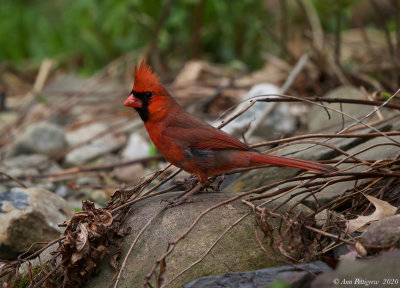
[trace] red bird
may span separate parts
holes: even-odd
[[[171,96],[160,83],[156,75],[152,72],[151,67],[142,62],[139,69],[136,64],[134,86],[129,96],[124,103],[125,106],[132,107],[138,112],[155,146],[165,159],[174,165],[190,173],[198,176],[200,183],[204,184],[208,177],[224,173],[237,168],[257,167],[270,164],[294,167],[324,173],[338,171],[335,167],[310,161],[263,154],[251,148],[242,142],[185,111]]]

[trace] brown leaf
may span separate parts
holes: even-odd
[[[113,222],[113,218],[114,219],[111,213],[108,211],[104,209],[102,209],[103,214],[102,221],[102,225],[108,227],[106,226],[110,226]]]
[[[110,264],[115,270],[119,270],[118,269],[119,264],[118,263],[119,253],[115,253],[111,258],[110,260]]]
[[[397,208],[389,204],[388,202],[381,200],[369,195],[363,195],[375,206],[376,210],[370,215],[366,216],[359,216],[355,219],[349,220],[347,223],[347,228],[348,235],[360,229],[365,225],[377,220],[385,218],[391,216],[395,215]]]
[[[79,224],[80,230],[75,244],[77,252],[74,252],[71,257],[71,263],[74,264],[76,263],[84,257],[89,251],[88,232],[84,224],[81,223]]]
[[[367,255],[367,251],[365,247],[359,242],[358,241],[355,243],[355,247],[357,252],[360,256],[365,256]]]
[[[88,232],[86,227],[84,224],[80,223],[79,225],[80,229],[80,232],[79,232],[76,244],[77,251],[87,250],[86,251],[87,254],[89,246],[88,243]]]
[[[98,247],[93,249],[91,252],[91,257],[93,257],[95,259],[104,259],[104,258],[109,252],[108,248],[103,245],[99,245]]]

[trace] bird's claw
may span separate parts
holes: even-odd
[[[195,201],[192,199],[187,198],[189,197],[181,197],[183,198],[178,198],[168,199],[164,200],[164,201],[169,203],[168,207],[175,207],[181,205],[185,203],[192,203]]]

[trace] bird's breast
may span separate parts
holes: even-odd
[[[178,163],[183,163],[185,159],[184,145],[183,145],[174,139],[172,139],[164,134],[165,127],[162,123],[156,124],[150,123],[146,123],[145,125],[149,135],[152,141],[157,149],[167,161],[175,165],[179,166]]]

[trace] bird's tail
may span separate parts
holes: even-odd
[[[334,172],[339,170],[337,168],[329,165],[323,164],[317,162],[304,160],[300,159],[289,158],[280,156],[267,155],[259,153],[254,153],[256,154],[250,157],[250,162],[256,164],[261,163],[292,167],[304,169],[322,173],[329,173]]]

